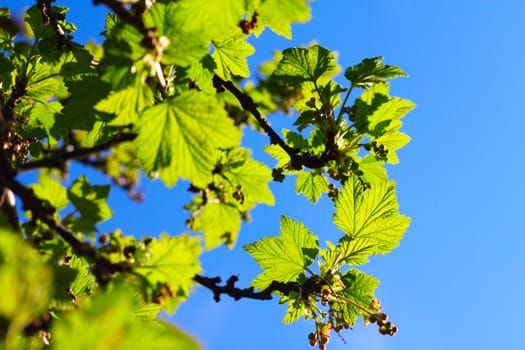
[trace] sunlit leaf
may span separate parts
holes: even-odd
[[[303,193],[305,197],[314,203],[318,201],[322,194],[328,191],[328,182],[326,178],[321,174],[317,172],[313,171],[306,172],[305,171],[298,173],[296,181],[296,193]]]
[[[284,83],[295,86],[305,82],[316,82],[323,74],[336,69],[334,54],[319,45],[315,45],[309,48],[291,48],[283,51],[283,57],[272,75]]]
[[[347,236],[353,240],[366,239],[376,244],[375,249],[375,254],[383,254],[388,252],[399,244],[399,241],[408,227],[410,219],[398,213],[398,205],[394,190],[394,183],[391,181],[386,181],[374,184],[369,190],[364,191],[362,186],[358,179],[353,178],[346,182],[338,196],[335,204],[336,212],[334,216],[334,222]]]
[[[173,185],[179,177],[190,180],[198,186],[205,187],[211,180],[213,167],[215,163],[215,149],[220,148],[226,148],[238,145],[240,135],[239,130],[234,127],[232,120],[227,117],[223,108],[219,105],[214,97],[194,92],[188,92],[145,110],[136,125],[135,131],[139,134],[134,142],[137,149],[137,153],[142,162],[144,169],[147,173],[162,170],[161,177],[168,185]],[[221,130],[220,134],[216,130]]]
[[[305,269],[313,262],[318,251],[318,239],[300,222],[296,222],[284,215],[281,219],[280,235],[266,237],[254,243],[245,245],[244,248],[257,262],[263,270],[251,284],[255,288],[262,290],[269,286],[272,281],[288,282],[298,280],[300,276],[304,275]]]

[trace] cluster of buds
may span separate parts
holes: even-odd
[[[318,329],[314,332],[310,333],[308,336],[310,346],[318,345],[318,349],[325,350],[328,343],[331,337],[330,333],[333,328],[332,321],[327,323],[322,323]]]
[[[388,155],[388,151],[383,144],[379,144],[375,141],[370,142],[372,143],[367,144],[364,146],[367,151],[371,151],[372,150],[376,155],[382,159],[386,159]]]
[[[385,313],[381,312],[381,307],[379,302],[377,299],[373,299],[369,307],[375,310],[378,312],[370,314],[368,317],[365,317],[365,325],[372,323],[376,323],[379,328],[379,332],[384,335],[388,335],[393,336],[397,333],[397,328],[391,321],[387,321],[388,317]]]
[[[29,148],[31,144],[39,141],[35,138],[29,139],[25,139],[20,135],[14,131],[8,131],[7,135],[7,139],[3,145],[3,149],[7,151],[9,155],[11,161],[23,161],[29,153]]]
[[[239,26],[244,34],[248,35],[251,31],[257,27],[258,19],[258,14],[256,11],[253,15],[251,20],[249,21],[245,20],[241,20],[239,23]]]

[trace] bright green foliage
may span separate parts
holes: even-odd
[[[139,135],[135,141],[138,156],[142,161],[144,169],[148,174],[154,171],[161,171],[161,177],[168,185],[173,186],[179,177],[190,180],[197,186],[205,186],[211,179],[210,173],[213,169],[215,149],[233,147],[239,144],[240,134],[213,96],[206,96],[193,92],[188,92],[170,100],[147,109],[138,122],[135,130]],[[222,133],[215,133],[219,129]]]
[[[351,269],[342,275],[341,280],[345,286],[353,286],[350,288],[346,288],[341,292],[341,296],[356,303],[358,305],[362,305],[369,306],[374,298],[374,292],[380,282],[375,278],[355,269]],[[358,317],[363,317],[366,319],[367,315],[363,310],[349,303],[344,304],[337,304],[336,308],[341,307],[341,312],[345,320],[347,320],[350,324],[354,324]]]
[[[58,180],[54,178],[50,172],[43,171],[37,176],[39,182],[33,185],[32,188],[35,193],[37,197],[47,200],[51,206],[59,210],[65,208],[69,203],[66,190],[62,184]]]
[[[166,234],[162,234],[160,238],[152,240],[147,246],[143,261],[134,269],[144,277],[149,285],[156,288],[160,285],[163,292],[167,293],[167,295],[155,295],[154,297],[164,305],[168,312],[173,312],[178,302],[182,299],[186,299],[189,294],[192,284],[192,279],[201,269],[197,259],[201,252],[200,239],[183,235],[179,237],[170,237]]]
[[[79,217],[74,219],[73,224],[79,231],[88,232],[96,230],[95,224],[109,219],[112,215],[111,209],[107,205],[106,201],[110,188],[109,186],[90,185],[89,181],[85,176],[80,176],[67,191],[68,198],[75,207],[79,214]]]
[[[311,82],[315,83],[322,75],[335,69],[335,55],[328,50],[320,46],[316,45],[308,49],[302,48],[293,48],[284,50],[282,59],[274,72],[274,76],[284,83],[291,85],[298,85],[305,82]]]
[[[346,183],[339,195],[335,204],[336,213],[334,217],[334,222],[353,242],[363,240],[374,246],[374,252],[383,254],[391,250],[399,244],[399,240],[408,227],[410,219],[398,213],[398,206],[394,191],[394,185],[392,181],[387,181],[377,184],[365,192],[358,180],[353,180]],[[352,254],[364,248],[362,243],[343,244],[341,248],[342,259],[352,259]]]
[[[3,229],[0,229],[0,261],[2,265],[0,272],[0,283],[4,287],[0,289],[0,309],[2,341],[1,348],[15,348],[15,344],[20,333],[27,324],[34,319],[41,316],[46,310],[52,294],[51,286],[52,272],[49,266],[45,265],[43,260],[39,253],[33,249],[21,238]]]
[[[401,76],[408,76],[405,72],[398,67],[382,64],[383,57],[366,58],[358,65],[347,68],[344,75],[355,87],[369,88],[378,83],[386,81],[386,80]]]
[[[281,219],[280,233],[279,237],[271,236],[263,239],[255,243],[244,246],[245,250],[249,252],[263,269],[263,272],[252,282],[252,286],[261,290],[269,286],[272,281],[288,282],[298,280],[304,277],[304,270],[313,262],[318,250],[317,237],[312,234],[302,223],[296,222],[284,215]]]
[[[328,192],[328,182],[326,178],[321,174],[311,171],[313,172],[302,172],[297,175],[296,186],[296,193],[302,193],[311,201],[316,203],[323,193]]]
[[[305,22],[309,20],[311,16],[309,7],[307,4],[310,0],[267,0],[265,1],[253,1],[256,3],[260,2],[260,7],[257,9],[260,15],[261,27],[260,32],[267,25],[271,30],[278,34],[290,39],[292,36],[290,22]]]
[[[383,57],[368,58],[344,70],[347,82],[340,85],[333,80],[341,70],[332,51],[319,45],[286,49],[261,66],[257,75],[246,59],[257,50],[257,37],[267,29],[291,39],[291,24],[311,19],[309,0],[220,0],[94,1],[114,12],[106,16],[102,45],[75,43],[75,25],[67,21],[68,9],[54,1],[42,0],[23,14],[26,35],[22,35],[10,9],[0,9],[0,275],[0,312],[1,348],[60,349],[199,349],[195,340],[157,318],[160,312],[173,313],[199,283],[213,291],[216,301],[221,294],[262,299],[277,295],[286,309],[284,324],[310,318],[314,324],[309,343],[325,349],[332,329],[339,333],[361,318],[367,323],[376,323],[381,333],[393,335],[397,329],[380,309],[374,293],[378,280],[355,269],[374,255],[385,254],[397,246],[411,220],[399,213],[393,182],[388,179],[385,163],[399,163],[397,152],[411,139],[401,131],[402,119],[415,105],[410,101],[389,95],[389,79],[407,75],[399,67],[382,64]],[[232,250],[254,207],[276,203],[270,182],[282,182],[286,176],[295,176],[295,190],[315,205],[325,194],[335,207],[333,222],[342,231],[340,240],[319,245],[318,238],[302,224],[282,214],[279,234],[243,246],[263,270],[247,289],[237,288],[232,277],[223,287],[217,279],[201,276],[200,254],[224,245]],[[115,209],[107,205],[111,187],[123,188],[134,201],[143,199],[138,187],[143,176],[161,179],[166,186],[189,191],[192,197],[185,206],[188,232],[177,235],[148,233],[142,238],[101,224],[111,218]],[[251,156],[250,140],[242,137],[249,126],[269,140],[264,150],[276,160],[273,169]],[[265,116],[280,111],[292,116],[287,129],[274,130]],[[32,171],[36,182],[26,186],[19,174]],[[94,171],[105,175],[93,181]]]
[[[99,294],[90,299],[86,304],[81,306],[79,311],[70,314],[66,317],[51,330],[52,334],[56,335],[56,339],[52,343],[52,349],[77,349],[81,350],[104,349],[151,349],[157,350],[180,349],[200,349],[195,341],[175,328],[166,326],[161,323],[154,323],[142,321],[136,314],[137,310],[136,299],[132,293],[122,287],[118,289]]]
[[[214,42],[215,51],[212,56],[217,64],[216,73],[225,80],[230,80],[234,77],[248,77],[250,74],[247,62],[246,57],[252,55],[256,50],[248,43],[240,39],[228,39],[220,42]]]

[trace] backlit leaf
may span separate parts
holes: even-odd
[[[326,178],[321,174],[317,172],[313,171],[308,172],[305,171],[298,173],[296,181],[296,193],[303,193],[305,197],[314,203],[318,201],[322,194],[328,191],[328,182]]]
[[[351,82],[353,86],[360,87],[367,89],[378,83],[385,82],[386,80],[401,76],[408,76],[405,72],[398,67],[382,64],[383,57],[366,58],[360,63],[354,66],[348,67],[345,72],[345,77]]]
[[[192,181],[196,186],[204,187],[210,182],[215,162],[215,149],[220,148],[226,148],[236,146],[239,142],[240,134],[238,129],[234,127],[232,120],[227,117],[226,113],[213,96],[195,92],[188,92],[146,109],[137,122],[135,130],[139,136],[134,141],[139,159],[141,159],[145,172],[161,171],[161,177],[167,185],[174,185],[178,177]]]
[[[238,40],[229,39],[219,42],[215,41],[213,42],[215,49],[215,51],[212,55],[217,65],[216,73],[222,78],[226,80],[232,80],[232,78],[236,76],[241,77],[249,77],[250,73],[246,57],[254,54],[255,50],[250,44],[241,39]]]
[[[290,48],[283,51],[283,57],[272,75],[283,83],[294,86],[299,85],[305,82],[316,82],[323,74],[336,69],[335,58],[333,54],[328,50],[318,45],[315,45],[309,48]]]
[[[251,284],[255,288],[262,290],[269,286],[272,281],[288,282],[297,280],[304,275],[305,270],[314,260],[318,251],[318,239],[300,222],[296,222],[284,215],[281,219],[280,237],[270,236],[262,239],[254,243],[245,245],[244,248],[257,262],[263,270]]]
[[[398,205],[394,190],[394,185],[393,181],[386,181],[374,184],[371,188],[364,191],[362,185],[355,177],[346,182],[338,196],[335,205],[336,213],[334,216],[334,222],[351,240],[366,239],[376,244],[375,250],[374,254],[383,254],[388,252],[399,244],[399,241],[408,227],[410,219],[398,213]]]

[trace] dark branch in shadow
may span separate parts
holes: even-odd
[[[220,302],[220,295],[223,294],[230,296],[235,300],[240,300],[241,298],[245,298],[259,300],[272,300],[272,292],[279,292],[286,295],[293,291],[301,293],[301,285],[295,282],[288,282],[286,283],[274,281],[267,288],[262,291],[255,291],[253,287],[245,288],[243,289],[235,287],[235,283],[239,280],[237,276],[231,276],[223,286],[219,285],[222,281],[220,277],[216,277],[212,278],[199,275],[193,277],[194,281],[209,289],[213,292],[215,302]]]

